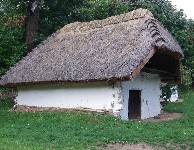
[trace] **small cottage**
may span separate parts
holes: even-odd
[[[151,12],[145,9],[138,9],[131,12],[101,20],[97,20],[89,22],[77,22],[66,25],[55,33],[50,36],[19,62],[2,76],[0,82],[0,86],[13,87],[17,87],[18,93],[16,100],[17,105],[44,107],[54,107],[72,109],[82,109],[107,111],[123,119],[139,118],[144,119],[156,116],[160,113],[160,96],[161,92],[160,87],[160,82],[167,82],[179,84],[181,81],[180,64],[180,60],[183,54],[178,43],[164,27],[163,25],[154,18]]]

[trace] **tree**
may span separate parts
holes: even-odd
[[[40,0],[30,0],[27,4],[26,8],[26,12],[25,29],[25,37],[28,48],[28,51],[30,51],[36,46],[35,43],[35,36],[37,32],[38,28],[39,17],[39,13],[40,7],[39,8]]]
[[[19,60],[22,56],[26,47],[25,41],[23,37],[24,30],[23,25],[24,27],[24,17],[22,13],[12,5],[12,1],[5,0],[1,3],[0,4],[0,16],[1,14],[0,23],[0,27],[1,25],[0,32],[0,75],[2,75],[5,71]]]

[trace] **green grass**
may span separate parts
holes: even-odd
[[[163,146],[170,142],[173,145],[178,145],[184,150],[187,144],[189,144],[191,149],[194,149],[194,92],[190,90],[183,93],[182,96],[184,103],[173,103],[165,105],[164,109],[172,112],[181,112],[184,114],[184,118],[176,120],[157,123],[150,123],[134,121],[122,121],[111,116],[92,113],[76,112],[35,112],[37,113],[29,112],[17,112],[9,111],[9,107],[11,107],[12,103],[8,101],[0,101],[0,150],[16,150],[59,149],[95,149],[97,146],[108,143],[121,142],[128,143],[145,142],[152,145],[159,145]]]

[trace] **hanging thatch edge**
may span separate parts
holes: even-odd
[[[140,61],[140,63],[136,69],[132,72],[131,77],[131,78],[135,78],[137,75],[142,69],[145,65],[147,63],[157,50],[156,48],[153,48],[148,54],[145,58],[144,61],[143,59],[141,63]]]

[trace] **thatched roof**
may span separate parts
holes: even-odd
[[[133,78],[132,74],[153,49],[162,49],[173,53],[173,54],[181,57],[182,53],[181,49],[177,42],[170,34],[153,16],[151,12],[145,9],[139,9],[128,13],[115,16],[102,20],[97,20],[89,22],[77,22],[66,25],[48,38],[39,45],[31,52],[8,71],[6,73],[0,80],[0,85],[14,85],[28,83],[53,82],[73,82],[105,80],[105,81],[116,79],[120,80]]]

